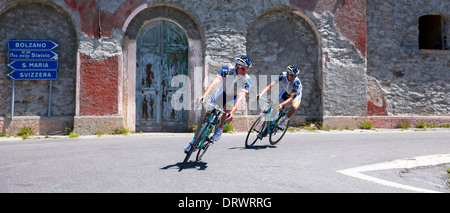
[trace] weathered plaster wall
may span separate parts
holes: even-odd
[[[449,115],[450,109],[450,85],[450,44],[449,40],[450,36],[450,4],[444,0],[420,1],[395,0],[367,1],[368,49],[368,68],[367,72],[368,84],[368,115],[377,116],[387,115],[392,116],[418,116]],[[418,17],[429,14],[440,14],[444,20],[444,33],[447,40],[446,45],[446,50],[435,51],[419,50],[418,35]]]
[[[297,6],[314,24],[318,31],[320,42],[320,59],[322,74],[322,103],[324,123],[327,123],[327,118],[338,116],[366,116],[366,83],[365,79],[366,65],[366,47],[365,43],[366,35],[366,22],[365,15],[366,1],[346,1],[342,0],[332,1],[312,1],[291,1],[291,3]]]

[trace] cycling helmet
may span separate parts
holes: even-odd
[[[300,71],[297,66],[293,65],[289,65],[287,68],[287,72],[290,74],[294,75],[295,77],[298,73],[299,74]]]
[[[252,64],[251,60],[248,57],[244,55],[240,56],[235,59],[235,63],[240,65],[247,66],[245,67],[250,68]]]

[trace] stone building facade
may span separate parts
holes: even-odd
[[[450,122],[449,113],[450,29],[449,6],[444,0],[421,1],[359,0],[287,0],[264,1],[217,0],[213,1],[199,0],[185,1],[175,0],[4,0],[0,4],[0,132],[15,134],[22,126],[31,126],[39,134],[58,133],[69,127],[81,134],[109,133],[118,127],[136,131],[184,131],[197,122],[202,114],[202,110],[196,110],[193,102],[186,102],[199,96],[222,66],[232,65],[235,56],[245,54],[251,58],[254,64],[249,73],[253,81],[253,86],[234,123],[236,129],[245,131],[261,110],[250,100],[270,82],[272,78],[290,64],[297,64],[302,70],[300,75],[303,85],[302,103],[294,122],[299,123],[308,118],[322,119],[326,127],[357,127],[361,122],[369,120],[377,127],[395,127],[399,121],[425,121],[437,124]],[[8,40],[55,40],[59,42],[58,79],[53,81],[51,111],[48,117],[49,81],[31,80],[15,80],[14,115],[11,120],[12,80],[6,79]],[[429,49],[426,45],[425,24],[429,20],[436,23],[430,29],[441,34],[441,43],[440,49]],[[176,99],[186,104],[182,110],[177,109],[172,102]]]
[[[399,1],[367,1],[367,109],[367,114],[375,125],[385,127],[396,127],[399,122],[408,122],[412,124],[423,121],[431,124],[448,123],[450,108],[450,20],[450,3],[443,1],[412,1],[403,0]],[[421,47],[421,43],[433,41],[439,43],[438,47]],[[434,17],[431,21],[428,17]],[[427,25],[432,27],[427,29]]]

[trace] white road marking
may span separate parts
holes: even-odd
[[[439,154],[437,155],[433,155],[416,157],[412,158],[402,159],[392,161],[369,165],[353,168],[337,171],[338,172],[350,176],[374,182],[380,184],[393,187],[400,188],[413,191],[425,193],[439,193],[441,192],[431,190],[414,187],[393,182],[384,180],[366,175],[360,173],[364,172],[382,170],[391,169],[410,168],[414,168],[424,166],[429,166],[450,163],[450,154]]]

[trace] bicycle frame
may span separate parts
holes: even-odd
[[[205,125],[209,125],[205,128],[208,128],[204,131],[203,131],[200,142],[197,144],[197,148],[203,149],[204,147],[204,142],[207,137],[211,132],[214,127],[218,124],[220,117],[223,114],[227,114],[222,110],[220,109],[216,106],[210,103],[206,103],[209,105],[213,107],[213,109],[211,110],[207,110],[207,113],[211,113],[210,114],[207,119],[203,122],[202,126],[200,126],[199,130],[201,130],[204,126]],[[198,132],[194,135],[194,138],[196,138],[200,131],[196,131]],[[202,106],[200,105],[196,107],[199,108],[197,107]],[[214,122],[213,120],[214,117]]]
[[[201,135],[201,139],[199,143],[197,144],[197,148],[202,149],[204,148],[204,144],[205,140],[209,135],[212,131],[215,125],[211,122],[213,118],[217,118],[218,116],[215,115],[216,108],[211,111],[211,113],[206,120],[202,125],[200,128],[203,128],[204,125],[208,125],[207,126],[205,131],[203,131],[203,135]],[[197,135],[193,136],[196,137]],[[198,135],[198,132],[197,133]]]
[[[264,133],[271,134],[273,129],[273,126],[275,126],[275,123],[278,118],[279,117],[284,115],[284,109],[281,110],[274,118],[270,118],[270,115],[272,111],[272,107],[276,105],[275,104],[268,100],[264,98],[260,97],[260,100],[262,100],[269,104],[269,108],[263,111],[264,114],[266,114],[263,125],[262,125],[258,135],[258,137],[263,137]],[[262,129],[265,128],[265,131]],[[266,127],[267,125],[267,129]]]

